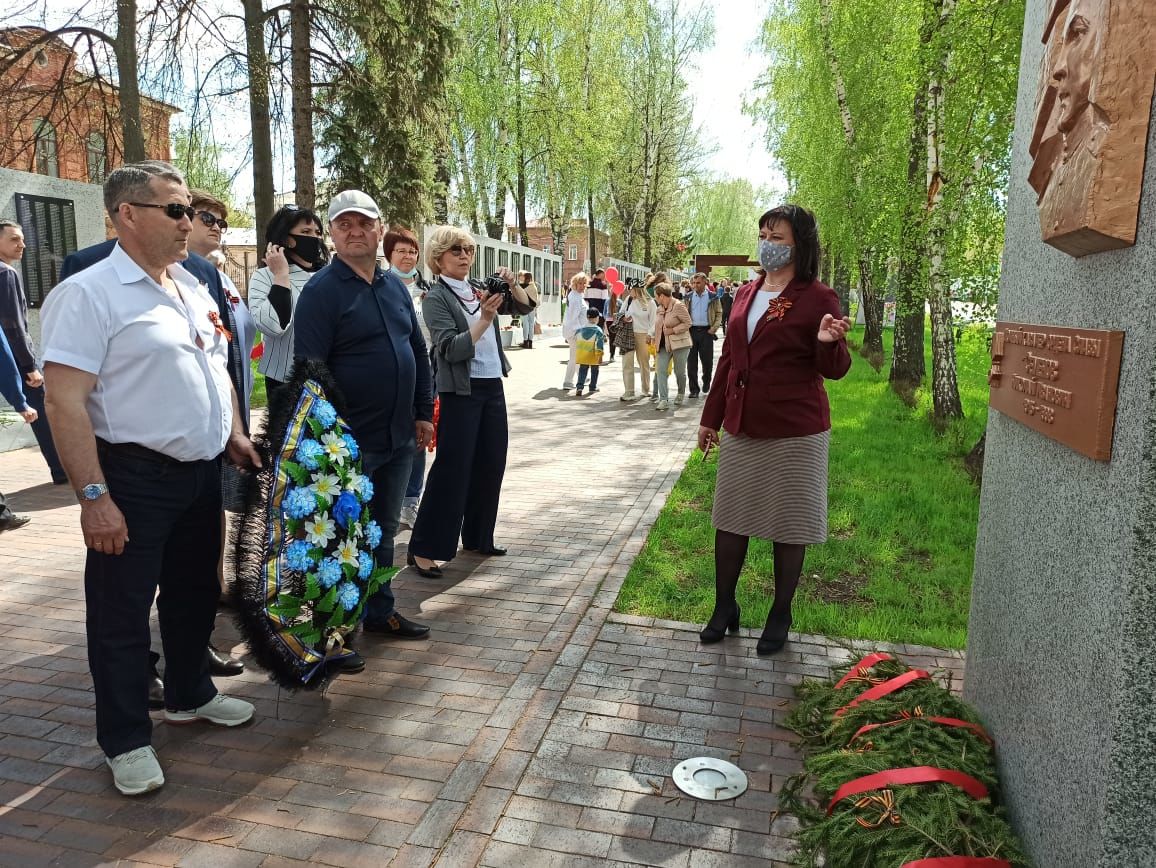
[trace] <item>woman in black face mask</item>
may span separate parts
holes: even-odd
[[[329,253],[324,240],[321,220],[314,211],[287,204],[277,211],[266,229],[265,266],[253,273],[249,289],[249,306],[258,329],[265,336],[263,353],[257,368],[265,377],[270,415],[274,413],[293,362],[293,317],[297,298],[306,282],[329,261]]]

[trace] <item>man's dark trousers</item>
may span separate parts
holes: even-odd
[[[156,600],[165,660],[165,701],[168,708],[192,710],[216,696],[205,651],[213,625],[219,593],[216,568],[222,545],[220,460],[179,462],[127,452],[123,447],[103,445],[97,450],[112,500],[124,515],[129,539],[121,556],[88,551],[85,578],[89,663],[95,690],[98,744],[109,757],[151,744],[151,724],[147,702],[151,676],[149,616],[159,583],[160,593]]]
[[[37,411],[38,419],[30,425],[32,429],[40,450],[49,468],[54,481],[65,480],[67,476],[58,455],[51,432],[47,415],[45,411],[45,392],[43,386],[31,387],[25,382],[22,387],[29,407]]]
[[[689,392],[691,396],[699,395],[700,387],[698,374],[700,358],[702,363],[702,373],[701,392],[709,391],[713,368],[715,339],[706,326],[691,326],[692,347],[687,360],[687,368],[689,383]]]
[[[416,438],[411,440],[389,453],[363,453],[363,468],[372,481],[374,493],[370,506],[372,516],[382,530],[382,540],[374,553],[377,567],[393,567],[395,553],[394,539],[398,530],[401,506],[410,477],[416,446]],[[395,615],[395,597],[390,583],[382,586],[375,595],[367,600],[364,620],[371,626],[383,627],[389,617]]]

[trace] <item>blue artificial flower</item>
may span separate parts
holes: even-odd
[[[374,568],[374,559],[368,552],[359,551],[359,563],[358,578],[362,580],[367,580]]]
[[[363,502],[368,502],[373,499],[374,491],[374,485],[368,476],[362,476],[359,481],[358,488],[358,493]]]
[[[309,438],[300,441],[295,451],[295,456],[298,462],[310,470],[316,470],[319,466],[319,459],[325,451],[319,442]]]
[[[375,549],[381,544],[382,538],[382,532],[380,527],[375,520],[371,520],[366,527],[366,540],[370,549]]]
[[[356,521],[361,512],[361,505],[359,499],[351,492],[343,491],[332,506],[332,516],[339,526],[345,528],[352,522]]]
[[[335,409],[331,403],[323,399],[314,403],[311,410],[311,415],[327,428],[333,427],[337,419],[337,414]]]
[[[350,582],[344,582],[338,587],[337,596],[337,600],[347,612],[357,607],[360,598],[360,592],[357,586]]]
[[[318,568],[318,581],[323,588],[328,589],[334,586],[344,576],[340,566],[337,561],[330,557],[326,557],[320,564]]]
[[[309,543],[304,540],[294,540],[286,549],[285,553],[286,563],[291,570],[302,571],[308,571],[313,565],[313,559],[309,556],[310,547]]]
[[[341,436],[348,447],[351,458],[355,460],[359,457],[360,451],[357,443],[351,434],[345,433]]]
[[[314,513],[317,507],[316,498],[308,488],[293,488],[286,496],[283,502],[283,510],[290,518],[299,519],[304,518]]]

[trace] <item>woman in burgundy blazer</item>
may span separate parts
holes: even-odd
[[[705,451],[719,443],[720,451],[712,523],[715,527],[716,600],[714,614],[700,635],[703,643],[713,643],[738,630],[740,614],[735,592],[751,535],[774,541],[775,596],[757,650],[762,656],[783,648],[791,622],[791,604],[801,573],[806,546],[826,540],[827,453],[830,434],[830,412],[823,380],[842,378],[852,364],[844,337],[851,323],[843,317],[835,292],[817,280],[819,253],[818,230],[812,213],[798,206],[785,205],[768,211],[759,221],[759,255],[765,274],[738,290],[732,309],[717,372],[703,409],[697,444]]]

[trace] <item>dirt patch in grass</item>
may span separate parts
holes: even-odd
[[[809,596],[827,603],[848,604],[865,604],[870,605],[871,601],[859,592],[867,582],[866,577],[843,572],[834,577],[812,576],[805,586]]]

